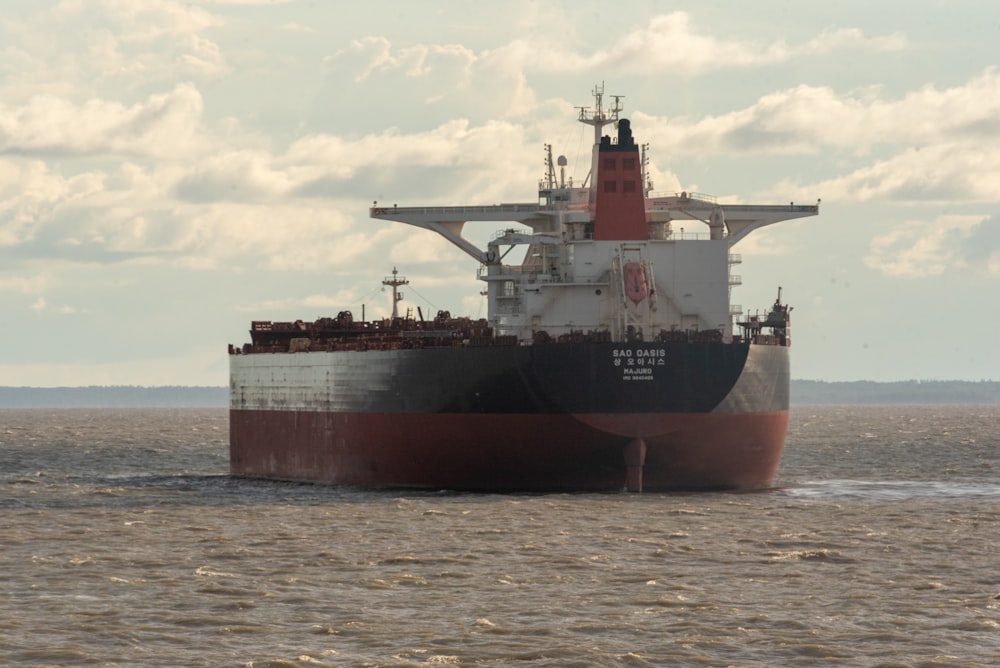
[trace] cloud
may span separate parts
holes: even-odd
[[[0,40],[7,44],[3,52],[5,62],[9,65],[0,90],[7,99],[47,94],[62,97],[95,96],[102,87],[117,84],[141,87],[185,77],[219,76],[229,71],[218,44],[204,35],[223,24],[220,18],[193,4],[161,0],[103,0],[99,2],[60,2],[21,18],[9,13],[0,24]]]
[[[327,59],[328,63],[342,62],[355,63],[354,82],[362,82],[374,74],[383,72],[400,71],[407,77],[426,77],[432,73],[439,74],[442,68],[449,68],[457,64],[460,71],[465,71],[468,66],[475,62],[476,56],[471,50],[460,45],[446,45],[420,44],[398,48],[394,48],[390,40],[384,37],[369,36],[352,41],[348,47],[340,50]]]
[[[197,5],[205,3],[183,3],[170,0],[101,0],[96,13],[92,13],[93,8],[86,3],[68,2],[62,3],[56,12],[68,23],[91,17],[95,21],[102,20],[115,27],[116,31],[126,35],[128,41],[147,42],[163,35],[188,35],[219,25],[221,20]]]
[[[184,200],[205,202],[231,199],[242,202],[273,199],[289,192],[291,185],[288,175],[273,168],[273,161],[270,155],[260,151],[246,150],[233,150],[220,155],[206,156],[177,182],[176,191],[179,197]]]
[[[53,221],[65,208],[78,206],[103,189],[103,176],[97,173],[82,173],[66,177],[49,169],[45,163],[39,160],[10,160],[0,159],[0,249],[14,247],[33,240],[43,226]]]
[[[845,29],[827,30],[792,51],[797,54],[824,54],[840,49],[855,49],[874,52],[883,52],[904,50],[908,44],[906,38],[901,34],[897,33],[882,36],[868,37],[858,28],[843,28]]]
[[[632,30],[610,47],[587,56],[565,59],[561,62],[574,68],[582,66],[595,71],[630,71],[648,75],[667,72],[687,76],[699,75],[712,70],[755,67],[785,62],[804,55],[828,53],[835,50],[857,49],[872,51],[897,50],[905,47],[905,39],[898,35],[870,38],[857,29],[826,31],[802,44],[790,45],[781,40],[768,43],[750,40],[727,40],[699,30],[693,24],[691,14],[679,11],[652,17],[646,25]]]
[[[795,44],[726,40],[702,32],[687,13],[679,12],[653,17],[604,49],[590,53],[561,51],[558,42],[513,41],[494,49],[477,51],[457,44],[412,44],[400,48],[383,36],[354,40],[329,60],[330,67],[352,72],[358,84],[355,92],[372,93],[372,84],[409,82],[389,100],[419,100],[455,113],[449,102],[460,98],[473,108],[502,109],[508,120],[474,121],[457,113],[434,125],[371,131],[363,121],[337,134],[316,132],[296,138],[283,150],[273,148],[267,135],[245,136],[233,118],[207,126],[201,89],[190,81],[131,103],[97,97],[78,102],[73,95],[38,94],[20,103],[0,105],[0,171],[13,170],[12,186],[0,190],[0,248],[19,249],[22,256],[70,258],[78,262],[146,264],[166,263],[198,269],[259,267],[282,272],[329,265],[360,266],[383,253],[413,262],[431,262],[444,242],[430,235],[416,246],[364,221],[369,202],[498,202],[524,199],[532,181],[524,166],[539,163],[538,149],[557,115],[564,133],[571,105],[556,98],[539,99],[524,72],[560,72],[567,62],[590,71],[631,67],[641,59],[653,73],[668,68],[690,73],[718,67],[749,67],[844,49],[886,50],[906,47],[899,36],[869,37],[854,29],[827,31]],[[713,155],[813,154],[825,151],[880,155],[852,172],[829,177],[807,188],[827,199],[989,198],[1000,169],[1000,150],[962,150],[994,130],[1000,111],[1000,79],[991,69],[964,85],[942,90],[928,86],[896,100],[883,99],[878,88],[840,93],[830,87],[798,86],[766,95],[744,109],[700,119],[665,119],[637,114],[659,150]],[[197,7],[116,0],[105,5],[103,19],[116,28],[88,42],[102,63],[168,39],[172,58],[183,64],[181,71],[207,76],[225,55],[204,33],[222,20]],[[682,184],[671,171],[652,166],[659,188],[680,189]],[[62,7],[63,23],[79,16],[78,6],[70,2]],[[486,79],[482,94],[468,95],[469,84]],[[70,157],[69,165],[34,160]],[[775,253],[781,249],[747,247],[750,251]],[[788,189],[797,200],[797,184]],[[139,57],[134,64],[153,66]]]
[[[20,276],[4,277],[0,276],[0,292],[8,292],[24,294],[38,294],[44,291],[49,284],[48,278],[43,275],[37,275],[33,276]]]
[[[59,121],[43,134],[24,131],[28,127],[41,127],[43,103],[28,105],[29,113],[11,114],[19,128],[3,135],[40,156],[67,155],[88,168],[68,177],[41,159],[11,156],[0,158],[0,247],[12,262],[36,258],[59,258],[82,263],[147,265],[170,264],[200,270],[216,267],[255,266],[282,272],[331,266],[358,267],[394,244],[386,222],[353,227],[366,217],[369,204],[383,192],[402,200],[443,196],[487,201],[508,201],[507,190],[524,193],[523,165],[529,160],[522,128],[500,121],[476,127],[463,120],[448,121],[428,131],[406,134],[391,130],[350,138],[319,134],[302,137],[280,155],[257,147],[238,148],[256,139],[231,135],[232,149],[220,152],[214,142],[186,140],[203,134],[197,112],[201,97],[187,84],[168,95],[151,96],[147,103],[130,107],[102,101],[80,107],[57,105]],[[169,110],[180,107],[190,112],[172,156],[166,148],[170,129],[180,124]],[[116,151],[135,156],[111,169],[103,165]],[[193,101],[186,106],[168,100],[173,96]],[[99,128],[89,121],[91,114],[105,124]]]
[[[128,105],[94,98],[80,105],[52,95],[37,95],[21,106],[0,105],[0,154],[37,155],[108,156],[179,157],[194,150],[198,143],[203,103],[200,92],[191,84],[178,84],[170,93],[149,96],[143,103]]]
[[[904,49],[907,41],[899,34],[869,37],[857,28],[828,30],[800,44],[787,44],[781,40],[766,43],[752,40],[725,40],[696,27],[689,12],[678,11],[651,17],[645,24],[634,27],[606,48],[588,53],[572,49],[574,41],[553,39],[546,33],[546,40],[532,35],[518,38],[497,47],[476,53],[460,45],[420,44],[397,48],[387,38],[371,36],[354,41],[349,48],[338,52],[333,58],[364,55],[362,62],[356,69],[355,81],[365,80],[375,74],[402,70],[409,76],[427,76],[433,72],[439,74],[441,60],[457,59],[464,64],[463,71],[468,78],[472,69],[491,71],[547,73],[554,74],[592,72],[603,76],[610,73],[625,73],[631,76],[663,74],[693,76],[714,70],[755,67],[785,62],[806,55],[824,54],[839,50],[890,51]]]
[[[896,100],[882,99],[878,88],[863,88],[839,94],[831,87],[802,85],[764,95],[752,106],[719,115],[692,120],[683,118],[658,119],[664,139],[675,150],[721,153],[791,153],[814,154],[829,147],[863,156],[880,146],[925,147],[948,141],[978,141],[995,136],[1000,130],[1000,76],[993,67],[961,85],[943,89],[927,85]]]
[[[29,309],[40,315],[44,313],[53,313],[59,315],[71,315],[77,313],[77,309],[69,305],[65,305],[55,308],[49,306],[45,298],[40,296],[31,304]]]
[[[799,86],[766,95],[747,108],[694,120],[659,118],[639,113],[632,116],[654,146],[670,155],[726,156],[730,159],[752,158],[760,164],[769,156],[793,155],[816,156],[809,166],[812,173],[834,174],[804,186],[801,178],[779,182],[768,190],[775,195],[803,199],[820,195],[827,201],[855,201],[892,200],[902,202],[996,202],[996,183],[1000,182],[1000,145],[994,139],[1000,132],[1000,76],[992,66],[960,85],[940,89],[930,84],[895,99],[882,98],[879,88],[866,88],[839,94],[829,87]]]
[[[457,199],[468,197],[480,200],[501,199],[511,192],[524,192],[523,166],[532,159],[523,128],[509,122],[493,121],[476,127],[464,119],[455,119],[423,132],[405,133],[392,129],[351,139],[329,135],[311,135],[295,142],[277,161],[289,174],[298,195],[330,197],[369,192],[374,200],[384,196],[396,198],[398,203],[444,196]]]
[[[995,202],[997,198],[996,185],[1000,179],[1000,147],[968,141],[951,141],[920,150],[905,150],[891,157],[862,166],[849,173],[825,180],[809,188],[816,192],[821,192],[825,200],[851,200],[862,202],[880,199],[904,202]]]
[[[691,77],[714,71],[761,67],[788,62],[798,58],[848,50],[877,51],[904,49],[906,41],[898,35],[869,37],[856,28],[826,31],[798,44],[721,38],[695,24],[690,13],[678,12],[653,16],[643,23],[629,28],[609,45],[587,51],[579,47],[588,41],[573,38],[577,31],[572,17],[551,18],[559,10],[544,10],[551,17],[535,25],[567,24],[561,33],[532,34],[532,30],[518,31],[515,39],[484,49],[474,49],[462,44],[416,43],[398,44],[385,35],[370,35],[358,38],[326,59],[332,99],[349,83],[362,84],[391,105],[393,100],[420,101],[455,114],[489,113],[491,117],[517,118],[536,112],[540,99],[528,81],[547,76],[588,75],[599,81],[609,77]],[[540,10],[527,9],[528,16]]]
[[[943,275],[946,271],[972,269],[982,274],[1000,276],[1000,234],[992,217],[961,215],[945,215],[930,221],[907,221],[872,239],[868,255],[864,259],[865,265],[887,276],[899,278],[923,278]]]
[[[993,215],[984,219],[976,225],[972,226],[967,236],[961,240],[960,251],[964,257],[966,263],[989,276],[1000,277],[1000,215]]]
[[[132,106],[98,100],[79,105],[41,97],[17,108],[0,107],[0,137],[9,157],[0,161],[0,248],[17,249],[21,257],[58,257],[97,263],[165,263],[197,269],[253,266],[284,272],[336,263],[357,268],[386,248],[398,259],[399,240],[361,222],[372,199],[402,204],[518,201],[526,197],[525,167],[539,160],[534,141],[568,105],[548,100],[538,118],[477,123],[458,117],[425,130],[406,133],[396,128],[354,136],[317,133],[298,138],[279,154],[267,148],[267,142],[220,126],[229,149],[219,150],[222,140],[203,125],[201,93],[192,84],[181,84],[169,93],[153,95]],[[978,140],[1000,106],[989,97],[997,75],[990,69],[964,85],[939,91],[929,86],[896,100],[881,100],[871,88],[839,97],[831,88],[799,86],[764,97],[747,109],[686,123],[637,115],[656,138],[672,132],[674,151],[680,146],[718,151],[755,148],[765,154],[767,145],[807,151],[807,137],[819,147],[854,143],[849,150],[903,150],[812,185],[784,182],[772,186],[784,198],[824,197],[828,201],[961,199],[965,201],[996,200],[993,185],[1000,177],[1000,150]],[[124,154],[134,158],[111,169],[94,165],[68,176],[39,160],[15,157],[17,153],[40,156],[59,155],[97,160]],[[897,245],[906,239],[884,238],[873,248],[872,263],[903,276],[918,271]],[[938,129],[922,149],[905,145],[917,136],[877,120],[905,113]],[[421,263],[436,255],[439,240],[422,242],[407,260]],[[673,172],[652,167],[659,188],[681,188]],[[747,252],[783,252],[779,248],[747,246]],[[984,103],[968,111],[962,107],[974,96]],[[825,140],[833,124],[842,130],[835,140]],[[752,136],[771,134],[771,144]]]
[[[200,4],[228,6],[269,6],[283,4],[288,4],[295,0],[199,0]]]
[[[316,29],[312,27],[294,22],[288,22],[281,26],[282,30],[311,34],[316,33]]]

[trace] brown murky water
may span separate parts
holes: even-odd
[[[996,666],[1000,646],[1000,406],[976,407],[796,407],[776,489],[753,494],[607,495],[485,495],[440,493],[375,493],[331,487],[228,479],[225,410],[0,410],[0,664],[33,666],[326,666],[517,665],[544,666]]]

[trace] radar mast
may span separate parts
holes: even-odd
[[[604,82],[595,87],[592,92],[595,99],[594,107],[590,110],[586,107],[578,107],[580,111],[579,122],[594,126],[594,144],[600,144],[601,134],[603,126],[617,121],[622,110],[621,100],[624,96],[617,95],[611,96],[614,101],[612,107],[608,109],[603,109]]]

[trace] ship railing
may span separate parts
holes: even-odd
[[[524,267],[520,265],[507,265],[500,264],[496,265],[480,265],[477,271],[479,279],[488,279],[492,276],[515,276],[519,277],[523,276],[528,277],[530,281],[543,273],[541,267]]]
[[[667,240],[706,240],[711,238],[710,233],[696,232],[687,232],[682,229],[679,232],[671,230],[669,234],[665,236]]]
[[[294,345],[267,345],[245,344],[239,347],[229,343],[228,350],[230,355],[279,354],[289,353],[302,354],[325,352],[358,352],[437,348],[506,346],[518,345],[517,336],[501,335],[492,336],[489,332],[471,331],[469,332],[446,332],[436,336],[419,337],[403,336],[365,338],[346,340],[304,342]]]
[[[530,214],[542,211],[555,211],[557,207],[535,203],[506,203],[494,205],[479,205],[439,206],[423,207],[419,206],[401,207],[372,207],[371,212],[373,216],[379,216],[395,214],[415,214],[444,216],[446,220],[457,219],[468,214],[470,220],[476,220],[475,215],[487,215],[494,220],[498,214]],[[520,216],[510,219],[517,220]]]
[[[718,197],[702,193],[688,192],[659,192],[650,194],[648,198],[652,200],[670,198],[675,198],[681,202],[689,202],[713,205],[720,205]],[[815,204],[796,205],[794,201],[786,205],[782,204],[768,205],[752,205],[753,211],[760,213],[775,212],[819,213],[819,201]],[[653,207],[653,210],[667,208],[676,203],[671,203],[666,207]],[[738,208],[743,205],[735,204],[730,205]],[[727,207],[726,203],[720,206]]]
[[[301,321],[289,322],[256,321],[252,321],[251,326],[252,331],[259,332],[267,332],[271,331],[280,332],[292,332],[305,331],[309,328],[307,324]]]
[[[818,213],[819,208],[819,204],[807,205],[797,205],[793,202],[788,205],[752,205],[752,210],[759,213],[772,212],[801,212]],[[732,205],[736,207],[741,205]]]
[[[490,237],[490,241],[495,241],[508,235],[519,235],[531,237],[533,234],[532,230],[525,227],[519,229],[515,228],[508,228],[496,230]],[[544,235],[550,237],[552,235]]]
[[[669,192],[663,191],[650,193],[649,198],[652,199],[670,197],[674,197],[683,200],[689,200],[698,201],[711,204],[718,204],[718,197],[709,194],[681,191],[683,192]]]

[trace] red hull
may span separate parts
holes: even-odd
[[[647,491],[760,488],[770,485],[780,459],[788,418],[787,410],[750,413],[600,414],[399,414],[249,410],[230,411],[231,444],[230,464],[233,475],[336,483],[364,487],[399,487],[491,491],[520,490],[557,491],[591,491],[622,490],[627,484],[626,448],[635,459],[634,436],[642,436],[645,445],[640,488]],[[642,435],[623,427],[642,423]]]

